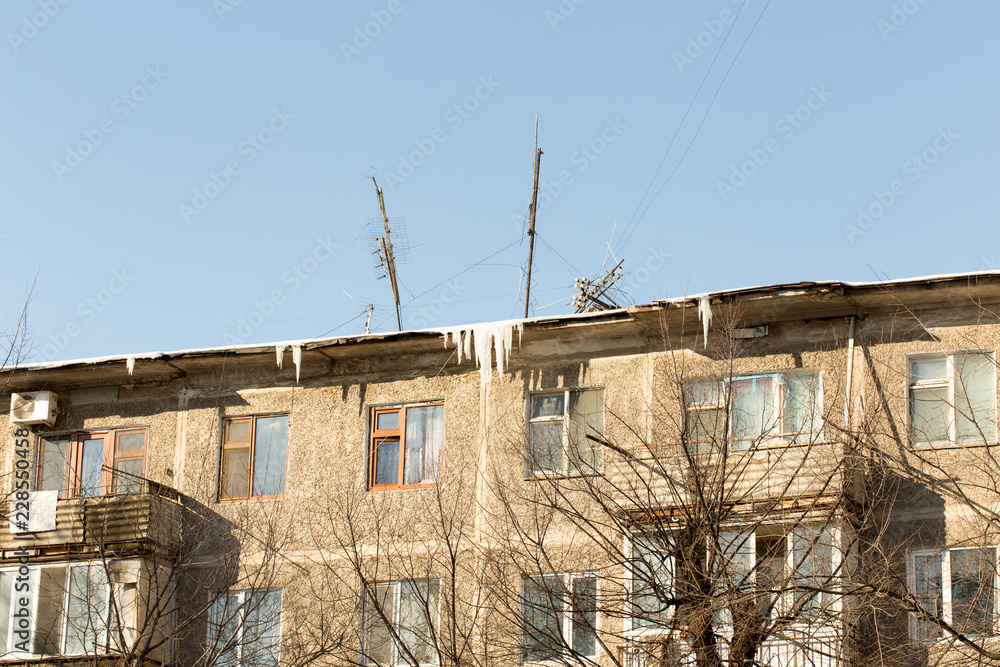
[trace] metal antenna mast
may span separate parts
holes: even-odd
[[[400,309],[400,302],[397,283],[393,250],[390,235],[389,223],[384,204],[383,193],[373,175],[372,179],[376,189],[383,220],[385,235],[379,238],[379,246],[378,251],[382,262],[386,270],[386,274],[389,279],[396,310],[398,329],[402,331]]]
[[[524,317],[527,318],[529,313],[531,277],[532,270],[534,235],[535,237],[535,220],[538,186],[540,162],[540,158],[543,153],[538,147],[538,118],[536,115],[535,131],[534,168],[532,198],[529,210],[529,224],[528,228],[529,244],[529,251],[526,284],[526,291]]]

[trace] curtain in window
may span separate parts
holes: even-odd
[[[288,436],[288,416],[257,417],[254,444],[253,494],[257,496],[272,496],[284,494]]]
[[[822,425],[822,417],[820,409],[819,390],[819,376],[815,374],[792,374],[785,377],[786,389],[784,400],[784,433],[789,434],[815,434],[820,432]]]
[[[47,491],[59,491],[59,498],[68,498],[70,494],[67,478],[67,472],[69,463],[70,443],[68,438],[54,440],[41,440],[41,464],[39,472],[39,479],[36,485],[36,490]]]
[[[405,420],[406,424],[403,485],[440,483],[443,439],[443,405],[407,408]]]
[[[603,448],[599,443],[589,439],[587,435],[602,438],[604,430],[604,413],[603,390],[570,391],[570,404],[569,411],[570,429],[569,436],[570,442],[569,473],[592,472],[600,468]]]
[[[93,654],[104,647],[107,630],[107,615],[109,587],[107,572],[101,563],[73,567],[69,568],[69,595],[66,610],[67,617],[65,643],[65,653],[72,655],[81,654]]]
[[[956,438],[959,443],[980,443],[993,442],[996,437],[996,426],[994,364],[991,354],[969,354],[955,355],[954,359],[956,380],[955,392]]]
[[[367,598],[365,613],[365,638],[364,647],[366,663],[371,664],[389,665],[393,663],[394,645],[391,631],[385,619],[391,623],[395,617],[395,584],[384,583],[376,585],[376,599]]]
[[[435,636],[438,612],[439,583],[435,581],[400,581],[399,618],[399,637],[406,651],[401,651],[399,662],[409,664],[414,661],[422,665],[437,664],[437,656]]]
[[[744,445],[757,438],[776,432],[778,424],[777,404],[776,400],[777,378],[769,377],[756,377],[733,380],[731,384],[731,397],[733,416],[733,434],[736,440],[743,441]]]

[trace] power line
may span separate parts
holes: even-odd
[[[748,41],[753,34],[768,8],[771,0],[767,0],[760,14],[743,41],[721,80],[694,134],[676,165],[667,178],[650,200],[637,219],[635,219],[635,212],[627,228],[627,232],[623,237],[618,246],[620,252],[628,242],[652,204],[666,186],[682,164],[698,136],[724,84]],[[640,208],[653,183],[675,140],[697,98],[725,45],[725,38],[712,63],[682,119],[653,178],[636,210]],[[736,22],[735,18],[726,34],[726,40]],[[745,2],[737,16],[741,13],[746,4]]]

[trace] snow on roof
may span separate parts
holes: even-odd
[[[625,312],[624,308],[618,310],[548,316],[498,322],[371,334],[292,340],[269,343],[252,343],[214,347],[184,349],[173,351],[115,355],[47,362],[30,363],[1,369],[8,371],[32,371],[119,362],[126,364],[130,375],[136,360],[152,360],[173,358],[192,355],[209,355],[243,351],[278,352],[279,360],[284,349],[292,349],[297,368],[302,346],[315,346],[332,345],[340,343],[384,340],[407,334],[436,334],[445,337],[446,343],[449,335],[454,336],[459,331],[473,331],[498,325],[522,327],[527,324],[557,320],[568,322],[596,317],[603,317]],[[856,282],[834,281],[801,282],[739,288],[656,300],[652,305],[667,303],[702,303],[705,299],[758,291],[772,292],[796,288],[846,287],[859,288],[896,286],[988,276],[1000,276],[1000,269],[974,272],[941,274],[913,278]]]

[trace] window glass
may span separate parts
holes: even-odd
[[[420,664],[435,664],[437,655],[433,632],[438,610],[438,591],[439,583],[435,581],[405,581],[400,583],[399,616],[399,638],[409,655],[400,657],[400,662],[408,663],[412,660]]]
[[[436,634],[439,609],[439,580],[421,580],[378,583],[375,588],[376,599],[367,598],[364,621],[364,663],[371,665],[432,665],[438,662]]]
[[[104,461],[104,453],[105,439],[101,438],[86,439],[82,443],[80,469],[80,483],[79,496],[95,496],[102,495],[105,491],[102,487],[102,468]]]
[[[710,443],[724,441],[726,421],[726,412],[721,409],[696,409],[688,412],[689,440],[696,445],[695,450],[701,452],[711,451]]]
[[[564,425],[562,421],[556,422],[541,422],[529,424],[529,464],[532,471],[561,471],[563,466],[563,445]]]
[[[108,596],[109,585],[106,571],[102,563],[88,565],[74,566],[69,569],[69,587],[66,614],[65,652],[70,655],[93,654],[105,645]]]
[[[114,493],[121,494],[136,494],[141,492],[142,488],[142,480],[136,478],[141,477],[143,469],[143,463],[142,459],[126,459],[115,462],[115,470],[126,474],[115,476],[115,484]]]
[[[830,595],[809,590],[817,588],[828,588],[833,576],[835,538],[837,532],[831,527],[803,525],[792,529],[792,564],[794,571],[796,585],[802,588],[793,601],[793,612],[807,618],[815,618],[821,614],[830,601]]]
[[[250,440],[250,430],[251,420],[234,420],[229,422],[227,438],[227,442],[241,442]]]
[[[563,643],[562,636],[561,617],[565,602],[565,592],[562,578],[557,576],[527,578],[524,583],[525,597],[525,638],[524,658],[528,661],[538,661],[556,658]]]
[[[13,647],[8,645],[8,639],[10,628],[9,622],[12,614],[15,610],[11,609],[12,599],[12,591],[13,581],[16,575],[15,571],[4,571],[0,573],[0,656],[6,655]]]
[[[416,484],[437,483],[441,482],[440,467],[443,439],[443,405],[407,407],[405,418],[406,429],[404,447],[404,474],[403,485]]]
[[[274,496],[284,494],[288,436],[288,416],[278,416],[276,417],[259,417],[255,419],[254,452],[253,495],[258,496]]]
[[[590,472],[600,468],[603,448],[600,443],[590,439],[588,436],[603,438],[604,426],[604,411],[603,390],[570,391],[570,401],[569,418],[570,422],[569,441],[569,473]]]
[[[778,608],[781,593],[784,589],[784,578],[786,559],[786,535],[780,535],[757,535],[756,540],[756,554],[757,558],[756,585],[758,600],[758,615],[762,617],[768,617],[780,614],[782,610]]]
[[[913,382],[932,382],[937,380],[946,381],[948,376],[947,369],[947,359],[944,357],[937,357],[933,358],[924,358],[911,360],[911,374]]]
[[[375,485],[398,484],[399,476],[399,438],[391,438],[378,441],[376,447],[375,477],[374,482]]]
[[[911,388],[911,427],[915,439],[920,442],[941,442],[949,440],[949,403],[947,386],[937,388]]]
[[[280,620],[282,604],[282,590],[277,590],[245,592],[244,616],[241,643],[242,664],[252,665],[256,667],[278,667],[280,654]]]
[[[224,452],[223,457],[224,483],[224,495],[231,498],[246,497],[249,489],[249,469],[250,453],[248,449],[237,449]]]
[[[386,621],[391,623],[395,618],[394,604],[395,600],[395,585],[387,583],[376,584],[376,594],[377,600],[368,599],[365,622],[365,651],[368,664],[375,664],[388,665],[394,663],[393,654],[394,645],[392,635]]]
[[[733,433],[736,439],[748,441],[774,432],[778,426],[775,377],[757,377],[733,380],[731,384],[731,397],[733,413]]]
[[[672,608],[666,603],[672,596],[672,560],[670,556],[670,546],[665,536],[635,536],[633,540],[633,554],[631,566],[632,612],[634,627],[667,626]]]
[[[222,595],[212,603],[211,614],[210,635],[213,641],[216,653],[215,665],[229,667],[239,664],[238,648],[239,630],[242,611],[241,606],[241,596],[236,592],[229,592]]]
[[[916,554],[912,557],[915,600],[921,609],[936,618],[943,618],[942,554]],[[915,618],[915,639],[921,642],[933,641],[939,636],[940,630],[938,625],[932,621],[921,618]]]
[[[733,623],[732,610],[735,605],[745,603],[752,589],[754,564],[756,556],[755,547],[755,535],[752,528],[740,530],[720,530],[719,535],[719,550],[716,554],[716,579],[719,583],[719,607],[716,614],[716,624],[728,626]]]
[[[595,577],[577,577],[573,579],[571,604],[572,610],[572,649],[580,655],[594,657],[597,652],[596,630],[597,616],[597,582]]]
[[[41,440],[41,459],[40,480],[36,489],[46,491],[59,491],[59,497],[64,498],[71,497],[67,482],[67,474],[69,465],[70,441],[67,437],[56,440]]]
[[[820,384],[818,374],[791,374],[785,377],[786,385],[786,392],[784,398],[784,432],[788,434],[807,433],[819,433],[822,425],[822,417],[820,409],[819,392]]]
[[[391,412],[382,412],[377,414],[376,419],[376,430],[395,430],[399,428],[399,411],[393,411]]]
[[[562,417],[565,409],[564,405],[565,397],[561,392],[561,394],[537,396],[533,397],[531,417],[533,419],[549,417]]]
[[[984,634],[989,633],[993,623],[993,603],[996,572],[994,558],[994,549],[954,549],[950,551],[952,614],[952,625],[960,632],[972,634]]]
[[[118,451],[129,451],[143,449],[145,442],[145,433],[141,432],[127,432],[117,434],[117,444],[116,446]]]
[[[32,585],[37,597],[37,610],[34,621],[35,623],[34,652],[50,655],[56,655],[62,652],[63,618],[64,605],[66,604],[67,566],[39,568],[36,572],[37,581],[33,581]]]
[[[996,436],[994,363],[991,354],[975,354],[956,355],[954,359],[956,375],[955,397],[956,423],[956,440],[961,443],[982,442],[993,442]]]
[[[717,381],[699,381],[690,383],[687,389],[689,405],[699,405],[703,404],[712,405],[719,405],[723,403],[723,399],[722,384]]]

